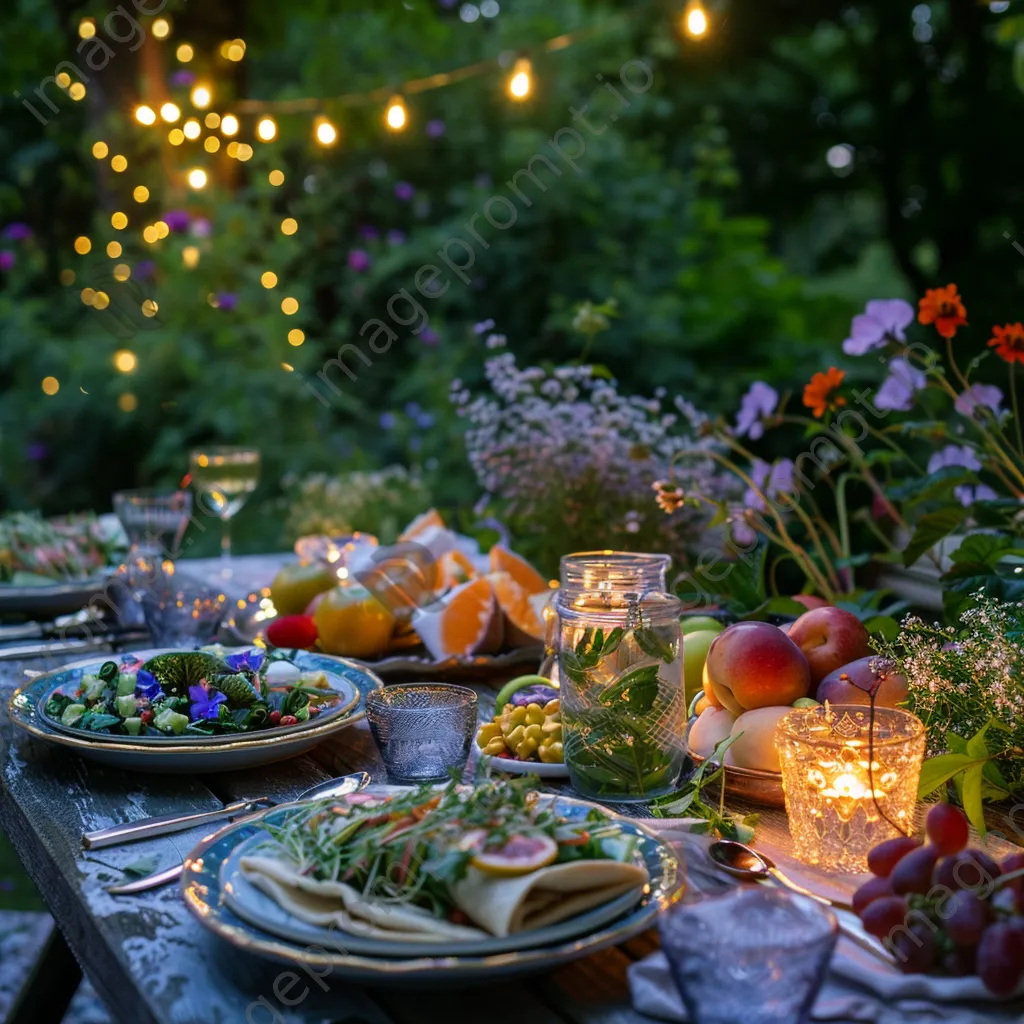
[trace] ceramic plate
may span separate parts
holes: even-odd
[[[440,660],[433,658],[425,653],[418,653],[422,648],[413,648],[413,653],[397,653],[377,660],[353,659],[381,676],[414,674],[424,679],[443,677],[450,679],[454,677],[467,678],[483,678],[493,674],[499,674],[508,668],[532,666],[535,670],[543,658],[544,649],[542,645],[519,648],[496,655],[455,656]]]
[[[55,581],[51,584],[27,585],[0,584],[0,614],[23,616],[27,618],[51,618],[79,610],[87,605],[93,597],[103,593],[111,574],[112,570],[86,579],[66,581]]]
[[[324,671],[344,697],[340,703],[302,726],[217,737],[110,737],[60,727],[40,711],[40,700],[58,686],[76,682],[83,672],[97,669],[107,658],[91,658],[42,675],[14,693],[9,706],[11,720],[35,738],[70,749],[91,760],[129,770],[187,774],[246,768],[281,760],[302,754],[335,732],[365,717],[365,697],[371,690],[383,687],[381,680],[361,666],[341,658],[299,651],[294,660],[301,671]],[[164,650],[146,650],[134,653],[144,660]]]
[[[250,819],[227,826],[202,842],[186,859],[182,885],[185,902],[201,924],[233,946],[281,962],[330,968],[340,976],[369,983],[399,980],[419,983],[434,982],[444,985],[457,980],[485,981],[506,974],[542,971],[624,941],[652,926],[658,914],[682,895],[683,872],[676,854],[668,844],[635,821],[601,810],[638,838],[638,852],[647,866],[651,879],[637,900],[631,895],[623,907],[616,904],[617,916],[612,920],[587,920],[584,931],[551,940],[543,945],[489,953],[480,945],[470,954],[423,955],[422,949],[407,959],[386,954],[372,956],[352,950],[348,933],[312,928],[317,938],[286,939],[273,934],[264,925],[255,926],[235,913],[226,886],[234,886],[233,856],[241,845],[264,835],[260,822]],[[596,805],[583,800],[558,795],[551,798],[559,812],[571,820],[583,820]],[[277,815],[295,804],[267,812]]]
[[[481,752],[478,760],[492,771],[518,775],[534,775],[544,778],[568,778],[568,771],[564,762],[552,763],[521,761],[510,758],[495,757]]]

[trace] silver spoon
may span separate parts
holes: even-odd
[[[358,772],[337,778],[326,780],[302,792],[295,800],[337,797],[361,791],[371,782],[370,774],[363,772]],[[181,877],[184,867],[183,863],[140,879],[104,887],[111,895],[127,895],[154,889],[174,881]]]
[[[774,881],[790,890],[831,908],[853,912],[853,908],[848,904],[821,896],[801,886],[783,873],[769,856],[736,841],[728,840],[717,840],[710,845],[709,854],[712,860],[727,873],[735,877],[749,881],[768,882]],[[895,960],[859,929],[837,916],[840,932],[849,940],[887,965],[895,968]]]

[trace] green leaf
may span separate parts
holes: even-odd
[[[906,567],[913,564],[936,544],[959,527],[966,517],[967,510],[959,506],[942,509],[922,516],[918,521],[914,534],[903,553],[903,562]]]
[[[977,763],[967,769],[963,777],[963,787],[962,798],[964,810],[969,820],[983,839],[987,833],[984,812],[982,793],[983,773],[983,764]]]
[[[941,755],[928,759],[922,767],[919,785],[918,798],[922,799],[934,792],[951,779],[973,766],[985,763],[966,754],[950,753]]]
[[[986,726],[967,741],[966,752],[968,756],[981,760],[989,760],[990,754],[985,739]]]
[[[900,634],[900,623],[890,615],[878,615],[864,621],[864,625],[870,634],[882,637],[885,641],[894,642]]]

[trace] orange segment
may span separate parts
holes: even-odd
[[[437,590],[446,590],[472,580],[478,575],[472,562],[465,554],[457,550],[451,550],[442,555],[438,562],[439,576],[437,583]]]
[[[398,541],[407,541],[416,539],[429,530],[437,528],[444,529],[446,524],[440,514],[434,507],[425,512],[415,517],[399,536]]]
[[[500,649],[503,633],[503,623],[491,585],[486,578],[478,578],[460,586],[451,593],[439,610],[420,610],[414,617],[413,626],[432,656],[440,660],[447,657],[489,653],[493,653]]]
[[[534,594],[548,589],[548,582],[525,559],[504,547],[495,544],[489,552],[491,572],[507,572],[519,586],[523,588],[527,594]]]
[[[490,582],[499,606],[506,619],[505,638],[509,646],[521,647],[543,642],[545,635],[545,625],[526,590],[516,582],[508,572],[490,573],[487,578]]]

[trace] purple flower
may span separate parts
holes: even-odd
[[[405,404],[404,411],[407,416],[414,418],[421,412],[421,406],[416,402],[410,401]]]
[[[394,414],[389,412],[380,413],[379,422],[380,427],[385,430],[390,430],[394,428],[396,424],[396,418]]]
[[[899,411],[907,411],[912,408],[916,391],[923,389],[926,384],[926,377],[924,373],[912,365],[906,358],[898,357],[889,362],[889,375],[880,387],[875,400],[876,407],[880,409]]]
[[[153,275],[156,265],[154,261],[150,260],[141,260],[135,267],[133,273],[133,277],[137,279],[148,279]]]
[[[474,333],[478,335],[484,334],[494,328],[495,322],[492,318],[478,323],[473,326]]]
[[[405,233],[398,229],[393,229],[388,231],[386,238],[387,243],[393,246],[402,245],[406,241],[406,237]]]
[[[135,698],[145,698],[153,702],[165,697],[166,695],[152,673],[144,669],[139,669],[136,677]]]
[[[41,461],[48,455],[48,449],[46,445],[40,442],[32,442],[27,445],[25,452],[27,458],[31,461]]]
[[[216,294],[217,303],[217,307],[224,310],[231,311],[237,307],[238,298],[235,293],[224,292]]]
[[[416,425],[421,429],[428,429],[434,425],[435,420],[433,415],[428,412],[421,412],[416,416],[415,421]]]
[[[178,69],[170,77],[171,85],[179,87],[188,86],[194,83],[196,79],[195,73],[186,69]]]
[[[432,119],[427,122],[425,126],[425,131],[427,136],[433,138],[442,137],[445,133],[446,128],[444,120]]]
[[[966,417],[973,417],[980,407],[987,408],[997,419],[1002,413],[1001,403],[1003,399],[1002,391],[994,385],[974,384],[958,396],[953,406],[957,412]]]
[[[219,705],[227,703],[227,696],[219,690],[213,692],[212,697],[206,686],[197,684],[189,687],[189,697],[192,702],[190,709],[190,719],[194,722],[204,719],[215,719],[219,717]]]
[[[891,341],[905,341],[904,329],[914,320],[914,308],[902,299],[889,299],[887,300],[872,300],[868,302],[863,313],[854,317],[851,324],[851,336],[843,342],[843,351],[849,355],[863,355],[872,350],[883,347]]]
[[[439,342],[439,336],[436,331],[429,327],[426,327],[420,334],[420,342],[429,346],[436,346]]]
[[[2,237],[14,241],[23,241],[29,239],[33,236],[33,232],[29,225],[23,222],[12,222],[5,226],[2,232]]]
[[[201,238],[208,238],[211,232],[211,225],[209,219],[202,217],[198,217],[193,220],[191,224],[191,233],[194,237]]]
[[[979,484],[973,487],[967,484],[954,487],[954,494],[964,507],[969,507],[978,501],[998,499],[998,494],[991,488],[983,484]]]
[[[188,212],[184,210],[171,210],[164,213],[162,219],[167,225],[171,232],[180,233],[185,231],[189,228],[190,218]]]
[[[358,231],[359,237],[367,241],[372,241],[377,240],[380,236],[380,231],[373,225],[365,224],[359,226]]]
[[[754,462],[749,475],[760,490],[770,501],[781,494],[791,494],[795,492],[794,476],[795,466],[792,460],[780,459],[771,465],[757,458]],[[749,508],[764,511],[766,506],[753,488],[748,488],[743,499]]]
[[[227,656],[223,659],[233,672],[248,671],[254,673],[259,673],[267,654],[261,649],[255,648]]]
[[[972,448],[965,446],[948,445],[931,456],[927,465],[927,474],[932,474],[944,468],[951,467],[959,467],[978,472],[982,467],[976,453]]]
[[[348,253],[347,262],[350,269],[358,273],[364,272],[371,266],[371,258],[366,251],[359,249],[353,249]]]
[[[394,187],[394,193],[397,198],[402,201],[407,201],[413,198],[415,191],[414,187],[410,183],[403,181],[398,181]]]
[[[0,251],[0,270],[5,271],[11,270],[15,262],[15,257],[13,252],[8,250]]]
[[[762,438],[764,431],[764,418],[773,414],[778,404],[779,397],[776,390],[764,382],[756,381],[742,398],[735,431],[738,437],[750,437],[753,441]]]

